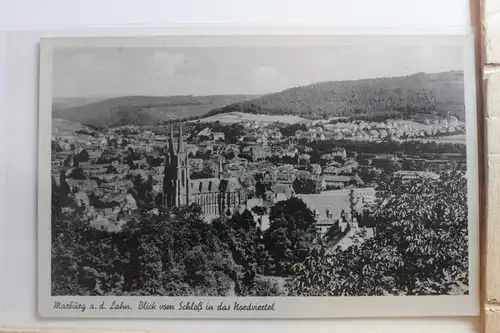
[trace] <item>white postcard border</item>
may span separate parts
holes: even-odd
[[[40,47],[39,100],[38,197],[38,310],[41,317],[80,318],[321,318],[368,317],[452,316],[474,316],[479,314],[479,176],[477,122],[473,44],[473,37],[468,34],[435,33],[435,35],[412,33],[405,35],[395,32],[375,37],[373,33],[356,29],[350,32],[344,29],[337,34],[331,31],[324,35],[287,35],[231,36],[222,29],[215,31],[212,36],[194,36],[116,37],[68,38],[52,38],[42,39]],[[421,42],[425,45],[460,46],[463,52],[467,137],[467,153],[469,232],[469,268],[470,272],[469,295],[451,296],[313,297],[126,297],[70,296],[58,297],[50,296],[51,278],[50,216],[51,212],[50,180],[51,164],[50,158],[52,87],[52,52],[57,47],[103,47],[118,46],[122,47],[241,46],[325,46],[330,44],[355,45],[362,43],[379,43],[383,41],[395,45],[415,45]],[[260,305],[266,304],[274,310],[208,311],[204,308],[209,302],[216,308],[222,301],[233,309],[234,303]],[[137,310],[138,301],[145,301],[173,305],[175,310]],[[62,310],[53,309],[56,301],[86,304],[86,309]],[[181,302],[202,303],[203,310],[178,310]],[[108,309],[113,301],[134,306],[133,310]],[[98,308],[104,301],[108,310],[91,310],[89,305],[93,304]]]

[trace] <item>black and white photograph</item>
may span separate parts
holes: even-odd
[[[397,315],[415,315],[450,303],[457,315],[475,311],[477,255],[477,146],[472,65],[462,37],[312,36],[178,37],[151,39],[52,39],[42,51],[40,88],[39,277],[40,312],[50,316],[125,316],[132,312],[134,317],[337,317],[383,313],[384,301]]]

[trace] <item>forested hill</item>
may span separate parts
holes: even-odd
[[[256,96],[236,95],[216,95],[212,96],[169,96],[165,97],[153,96],[128,96],[112,98],[84,104],[81,100],[72,101],[67,98],[63,103],[53,100],[53,117],[67,120],[99,128],[126,125],[136,125],[140,126],[153,125],[174,119],[178,119],[201,116],[214,109],[238,102],[254,98]]]
[[[465,116],[464,99],[463,72],[454,71],[431,74],[420,73],[403,77],[368,79],[352,81],[323,82],[305,86],[291,88],[280,92],[262,96],[242,95],[190,96],[170,96],[166,97],[144,96],[128,96],[88,102],[65,100],[63,104],[54,102],[53,117],[67,120],[95,127],[105,127],[125,125],[152,125],[175,119],[192,119],[230,112],[240,112],[275,115],[296,115],[304,118],[315,119],[335,116],[368,119],[398,118],[420,120],[424,118],[441,118],[451,115],[463,120]]]
[[[241,112],[271,114],[290,114],[312,119],[339,116],[365,118],[372,118],[395,117],[408,119],[439,118],[453,115],[462,120],[465,118],[463,72],[458,71],[428,74],[422,73],[401,77],[367,79],[351,81],[323,82],[305,86],[297,87],[249,100],[236,103],[213,110],[208,115],[237,111]]]

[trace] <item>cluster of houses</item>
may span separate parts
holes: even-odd
[[[432,138],[450,135],[465,134],[465,123],[458,121],[454,116],[447,120],[440,120],[428,121],[424,124],[408,121],[399,121],[389,120],[381,122],[351,121],[347,122],[335,120],[320,120],[312,122],[310,126],[305,130],[298,130],[295,135],[297,139],[320,140],[327,140],[331,139],[338,140],[369,141],[381,141],[386,140],[400,142],[409,139],[417,139]]]
[[[350,154],[343,148],[335,147],[321,156],[319,162],[311,162],[312,147],[299,148],[293,140],[312,133],[326,135],[333,133],[334,137],[375,130],[379,133],[398,131],[400,124],[388,122],[383,125],[370,123],[359,123],[311,124],[307,132],[298,130],[292,138],[284,137],[277,126],[257,126],[247,123],[244,137],[237,143],[227,143],[225,132],[215,132],[208,126],[199,131],[183,134],[181,127],[174,138],[173,130],[165,134],[130,126],[95,133],[67,132],[54,132],[52,142],[52,175],[57,184],[65,181],[79,206],[83,207],[95,226],[117,231],[139,207],[132,193],[137,179],[150,183],[155,196],[162,199],[155,204],[179,205],[194,202],[203,207],[203,212],[212,217],[233,213],[239,209],[251,209],[257,206],[268,208],[277,202],[298,196],[316,213],[318,235],[326,235],[331,228],[346,232],[357,228],[356,216],[366,207],[376,202],[376,188],[371,185],[366,185],[358,175],[359,165],[356,154]],[[423,177],[435,178],[439,176],[430,172],[402,170],[393,175],[408,180]],[[296,180],[307,180],[315,183],[315,189],[310,193],[297,193],[295,186]],[[263,230],[270,224],[267,214],[253,214]],[[287,159],[287,162],[271,162],[273,158]]]

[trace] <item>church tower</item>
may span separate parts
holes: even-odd
[[[184,147],[184,140],[182,130],[182,123],[179,126],[179,135],[177,151],[177,184],[178,190],[177,201],[177,206],[180,206],[189,204],[189,187],[190,179],[189,166],[188,155]]]
[[[179,137],[177,141],[177,148],[174,141],[173,126],[170,126],[170,137],[165,152],[165,163],[163,185],[163,191],[164,205],[168,208],[177,207],[189,204],[189,188],[190,180],[188,155],[184,147],[184,140],[182,132],[182,124],[179,125]]]

